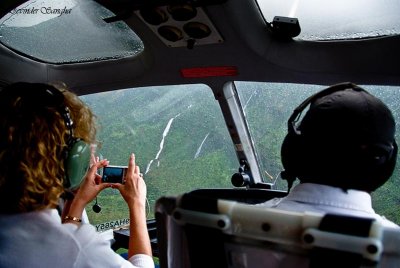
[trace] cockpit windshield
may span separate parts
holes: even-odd
[[[178,194],[200,188],[232,188],[231,177],[237,171],[238,165],[237,157],[219,106],[208,86],[199,84],[125,89],[82,96],[82,99],[92,107],[100,122],[100,131],[98,135],[100,143],[97,149],[97,154],[109,160],[111,165],[126,165],[129,154],[134,151],[148,187],[148,217],[152,218],[154,214],[154,204],[159,197]],[[280,148],[287,131],[287,121],[294,109],[307,97],[325,87],[320,85],[310,85],[281,83],[235,82],[236,87],[257,156],[258,164],[264,182],[274,183],[273,189],[287,191],[287,183],[280,178],[279,174],[283,169],[280,157]],[[91,209],[96,200],[86,208],[91,223],[95,225],[99,232],[129,223],[126,205],[117,191],[113,189],[106,189],[98,196],[97,201],[102,207],[101,213],[96,213]],[[388,202],[385,196],[394,195],[397,188],[390,186],[399,182],[400,172],[396,170],[389,182],[373,194],[373,201],[380,212],[395,221],[400,221],[395,210],[395,198]],[[391,109],[399,125],[400,113],[396,104],[400,101],[400,89],[388,86],[362,86],[366,89],[383,100]],[[398,133],[396,138],[400,141]]]
[[[215,99],[210,88],[204,85],[180,85],[175,86],[151,87],[119,90],[82,96],[83,100],[92,107],[99,120],[100,128],[98,135],[101,144],[97,147],[97,154],[109,160],[111,165],[126,165],[130,154],[135,153],[137,157],[136,161],[142,172],[147,185],[148,211],[148,217],[152,218],[154,214],[153,210],[155,202],[159,197],[178,194],[198,188],[232,187],[231,180],[232,174],[237,171],[238,161],[218,103]],[[91,204],[86,209],[91,223],[95,225],[98,231],[102,231],[128,223],[128,208],[117,190],[109,188],[101,192],[97,199],[98,204],[102,207],[101,213],[94,213]]]

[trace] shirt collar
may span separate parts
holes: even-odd
[[[375,213],[372,207],[372,202],[370,194],[366,192],[357,190],[344,190],[340,188],[325,185],[310,183],[300,183],[293,188],[287,196],[286,199],[287,200],[317,205],[334,207],[362,211],[369,213]]]

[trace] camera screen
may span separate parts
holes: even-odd
[[[123,183],[123,179],[125,176],[125,172],[127,168],[128,167],[118,166],[107,166],[103,168],[102,182],[109,183]]]

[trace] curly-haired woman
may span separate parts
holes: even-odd
[[[91,154],[90,146],[96,143],[96,127],[95,115],[74,93],[59,85],[20,82],[9,85],[0,91],[0,267],[154,267],[145,216],[146,185],[141,176],[133,154],[130,157],[124,184],[116,184],[102,183],[96,170],[109,164],[107,160],[99,160]],[[93,226],[89,224],[83,224],[81,219],[85,206],[95,198],[99,192],[109,186],[118,189],[129,207],[131,237],[129,242],[128,261],[123,258],[112,250],[108,241],[97,234]],[[60,198],[65,191],[73,189],[75,196],[60,218],[57,208]]]

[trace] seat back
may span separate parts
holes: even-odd
[[[159,257],[160,267],[172,267],[176,268],[185,267],[190,267],[190,261],[196,260],[196,256],[190,260],[189,255],[186,234],[191,233],[186,231],[172,216],[174,210],[180,206],[177,202],[178,197],[169,196],[171,197],[162,197],[158,199],[155,205],[155,214],[157,230],[157,237],[159,252]],[[284,197],[288,192],[265,189],[252,188],[248,189],[238,188],[229,189],[198,189],[186,194],[186,199],[190,197],[202,201],[198,202],[185,202],[195,206],[193,210],[202,210],[202,208],[207,208],[214,207],[215,200],[220,198],[226,200],[231,200],[251,204],[261,203],[276,197]],[[219,233],[219,231],[210,229],[206,234],[211,236],[211,232]],[[190,244],[197,239],[189,239]],[[222,243],[209,243],[212,245],[218,245]],[[214,257],[220,256],[216,253]],[[210,202],[210,205],[203,205]],[[210,252],[215,252],[215,250],[210,250]],[[196,252],[194,249],[190,252]],[[216,239],[215,235],[212,239]],[[196,226],[191,227],[196,229]]]
[[[160,267],[186,268],[209,267],[250,268],[267,267],[400,267],[400,229],[385,227],[373,219],[325,214],[292,212],[262,207],[235,201],[201,196],[189,193],[180,196],[160,198],[156,203],[156,216],[160,257]]]

